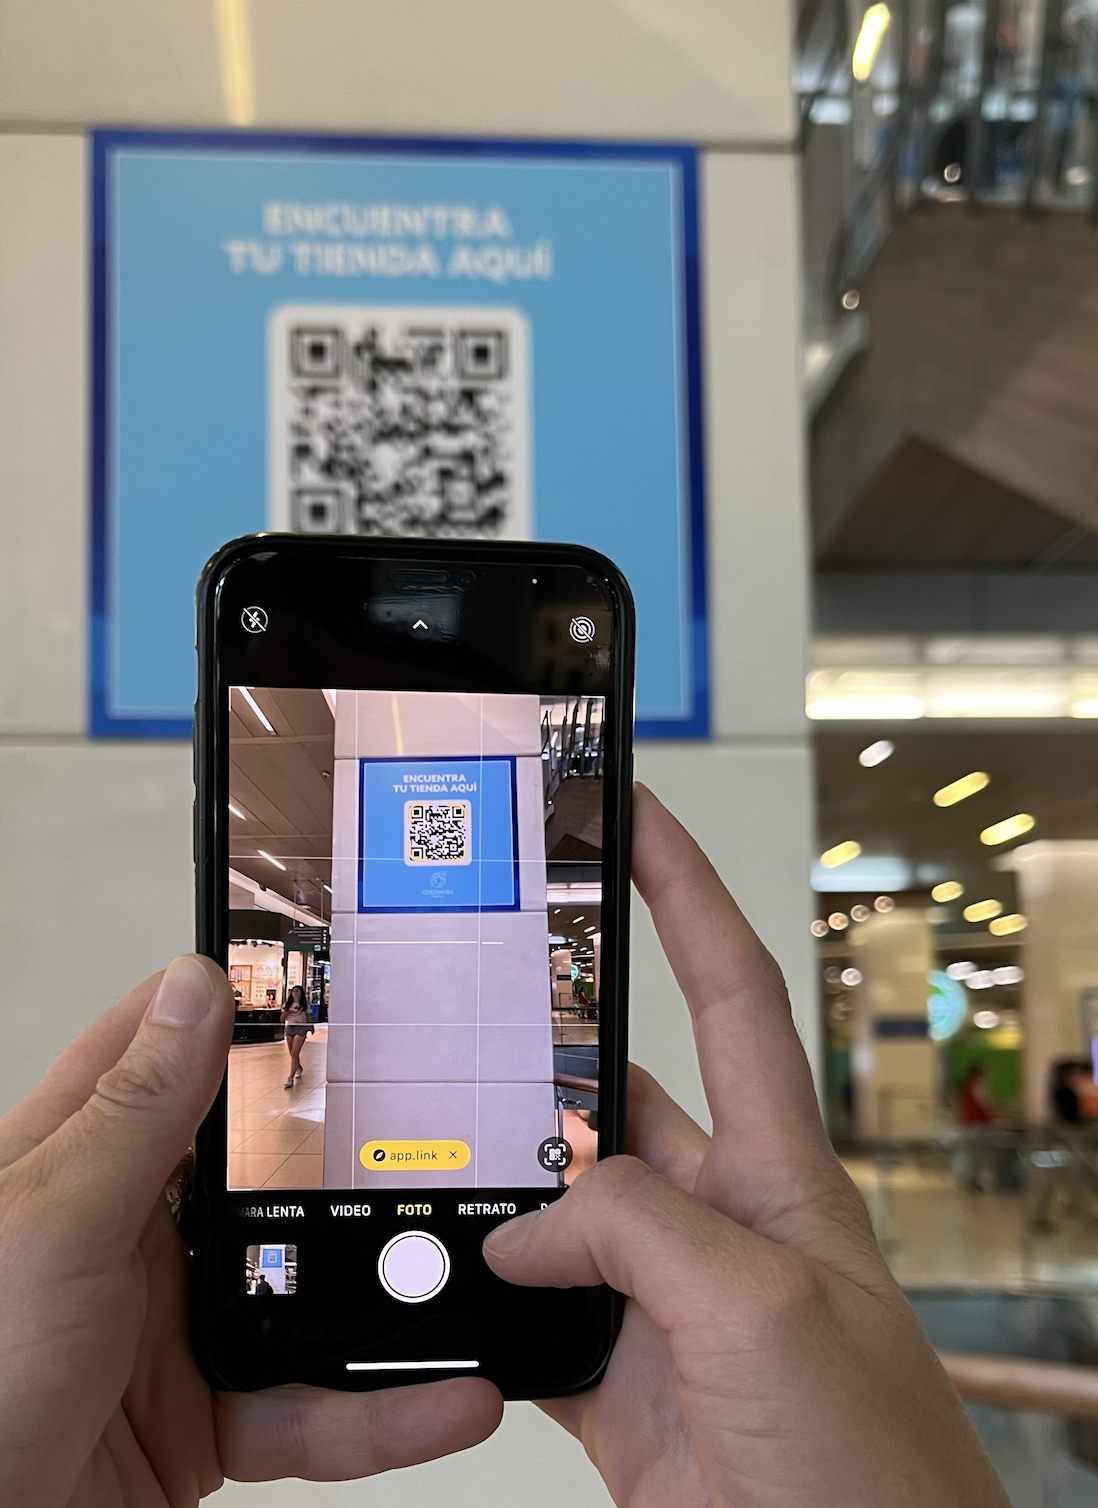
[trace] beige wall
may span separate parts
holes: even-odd
[[[811,769],[802,708],[807,599],[797,362],[799,337],[798,182],[788,81],[789,7],[768,0],[613,0],[380,4],[378,0],[253,0],[249,9],[257,124],[381,130],[674,137],[704,142],[703,205],[709,557],[715,737],[709,743],[641,745],[636,767],[704,844],[788,974],[800,1023],[819,1062],[807,874],[812,846]],[[191,944],[190,750],[182,745],[86,741],[86,450],[85,123],[222,124],[225,120],[212,1],[0,0],[0,556],[6,564],[0,614],[0,939],[6,965],[0,1019],[10,1049],[0,1059],[0,1109],[30,1088],[62,1045],[127,985]],[[472,1454],[359,1486],[227,1488],[224,1500],[270,1505],[402,1503],[593,1505],[609,1501],[578,1447],[528,1405],[512,1407],[500,1435]],[[640,907],[634,949],[633,1050],[697,1115],[705,1114],[683,1005]]]

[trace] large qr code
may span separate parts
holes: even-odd
[[[274,529],[313,533],[518,539],[532,535],[527,435],[529,407],[527,329],[523,315],[513,309],[319,305],[285,306],[272,312],[268,330],[269,517]]]
[[[405,864],[457,865],[471,863],[470,803],[466,801],[416,801],[405,803]]]

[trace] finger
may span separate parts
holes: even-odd
[[[764,1251],[783,1261],[782,1249],[747,1231],[630,1157],[613,1157],[584,1172],[563,1198],[545,1209],[519,1217],[492,1231],[483,1243],[484,1257],[497,1276],[518,1285],[561,1288],[605,1283],[635,1300],[664,1331],[728,1310],[752,1285],[750,1275]]]
[[[708,1135],[666,1092],[652,1076],[635,1064],[629,1064],[626,1151],[681,1188],[691,1191],[710,1143]]]
[[[215,1419],[221,1464],[227,1478],[243,1481],[267,1481],[288,1476],[320,1481],[348,1480],[431,1460],[480,1444],[500,1425],[503,1405],[499,1391],[485,1379],[462,1378],[359,1395],[290,1385],[257,1393],[215,1394]]]
[[[143,981],[94,1021],[55,1060],[39,1085],[0,1120],[0,1169],[18,1159],[50,1135],[89,1099],[100,1076],[119,1061],[129,1044],[162,978],[162,971]]]
[[[235,1006],[227,979],[214,962],[196,955],[185,955],[170,964],[128,1047],[116,1064],[101,1075],[85,1104],[17,1165],[20,1178],[45,1190],[57,1218],[80,1231],[79,1246],[86,1252],[98,1244],[105,1257],[136,1243],[162,1186],[191,1141],[216,1092],[226,1066]]]
[[[794,1156],[807,1145],[817,1148],[826,1143],[808,1063],[795,1028],[781,972],[739,910],[700,848],[662,804],[643,786],[636,787],[633,832],[633,878],[652,915],[658,935],[691,1012],[703,1084],[713,1118],[715,1139],[730,1139],[748,1154],[779,1151]]]

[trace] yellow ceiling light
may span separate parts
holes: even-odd
[[[964,887],[961,883],[954,881],[947,881],[934,886],[931,891],[931,898],[938,903],[947,903],[960,897],[964,891]]]
[[[860,844],[852,840],[841,843],[830,848],[820,855],[820,862],[824,868],[831,869],[836,868],[858,857],[861,852]]]
[[[231,125],[248,126],[254,123],[255,113],[247,19],[246,0],[215,0],[220,56],[222,88],[227,118]]]
[[[856,81],[862,83],[868,81],[878,55],[882,41],[891,21],[891,15],[887,4],[877,3],[870,6],[864,14],[852,56],[852,72]]]
[[[980,842],[987,846],[996,846],[1029,832],[1035,825],[1036,820],[1031,814],[1021,813],[989,826],[980,833]]]
[[[973,903],[965,907],[963,913],[965,920],[972,923],[979,923],[999,916],[1003,910],[1002,903],[993,898]]]
[[[1014,913],[999,917],[989,923],[989,932],[996,936],[1005,936],[1020,932],[1027,927],[1027,919],[1023,914]]]
[[[934,804],[939,807],[948,807],[956,804],[984,789],[989,783],[990,777],[986,772],[975,771],[939,789],[933,796]]]

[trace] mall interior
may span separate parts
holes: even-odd
[[[690,149],[697,174],[697,233],[688,257],[699,378],[690,400],[704,527],[695,535],[705,596],[694,601],[708,684],[703,721],[637,741],[636,772],[694,833],[783,969],[832,1140],[863,1194],[888,1261],[954,1376],[1016,1508],[1071,1508],[1098,1498],[1098,447],[1098,7],[1093,0],[599,0],[309,0],[0,0],[0,554],[7,565],[0,614],[0,911],[6,978],[0,1110],[27,1093],[67,1041],[132,983],[193,946],[192,763],[185,723],[104,734],[90,714],[110,659],[98,525],[102,395],[98,388],[94,134],[107,128],[392,141],[671,144]],[[324,1049],[332,917],[320,819],[332,721],[321,694],[292,710],[262,690],[233,708],[243,767],[232,881],[233,981],[251,1098],[282,1096],[284,992],[300,982],[316,1018],[305,1055]],[[549,728],[552,954],[554,1073],[575,1137],[593,1140],[590,1059],[599,1035],[598,864],[586,827],[599,756],[599,721],[573,704]],[[357,1484],[226,1486],[228,1504],[606,1505],[610,1500],[579,1446],[529,1404],[514,1404],[496,1436],[464,1456]],[[642,905],[634,908],[631,1054],[704,1124],[706,1115],[686,1011]],[[322,1088],[309,1088],[307,1075],[279,1129],[241,1108],[238,1153],[261,1185],[320,1184]],[[264,795],[263,743],[309,717],[291,810]],[[159,612],[156,555],[145,568],[148,633]],[[316,845],[291,873],[281,858],[304,832]],[[153,490],[181,461],[166,453],[144,475]],[[566,438],[536,436],[539,468]],[[997,1361],[971,1384],[967,1357]],[[644,423],[619,405],[614,426]]]

